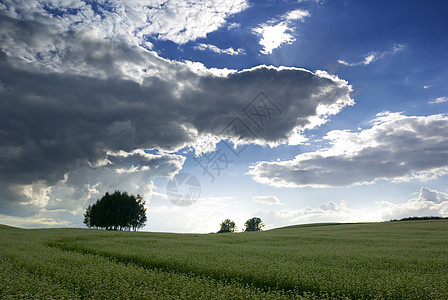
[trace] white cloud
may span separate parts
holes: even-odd
[[[437,104],[444,103],[448,102],[448,97],[440,97],[436,98],[434,101],[430,101],[429,104]]]
[[[254,196],[252,199],[252,201],[266,205],[283,205],[279,200],[277,196],[273,195],[269,195],[267,196]]]
[[[303,21],[305,17],[309,17],[310,15],[308,11],[297,9],[298,10],[291,11],[287,13],[283,16],[284,19],[288,21],[294,20],[298,20]]]
[[[153,7],[147,10],[146,16],[150,24],[142,30],[142,34],[148,34],[157,35],[159,39],[170,40],[176,43],[180,44],[206,37],[207,33],[212,32],[225,25],[227,17],[242,11],[248,7],[248,3],[244,0],[231,1],[221,0],[216,0],[207,2],[197,1],[193,1],[187,2],[178,0],[166,2],[162,7]]]
[[[241,27],[241,24],[234,22],[230,23],[229,23],[227,27],[228,30],[230,30]]]
[[[448,217],[448,194],[427,188],[428,187],[422,187],[418,197],[411,199],[405,203],[395,203],[384,201],[378,203],[378,209],[381,213],[381,219],[384,220],[399,219],[408,217],[437,216]]]
[[[105,3],[97,2],[94,10],[88,1],[54,1],[34,0],[18,2],[7,0],[3,2],[6,7],[6,13],[12,17],[33,20],[42,20],[41,16],[46,17],[53,25],[64,31],[68,30],[77,31],[87,30],[96,38],[119,38],[127,43],[138,45],[144,45],[146,35],[162,40],[169,40],[181,44],[201,38],[225,25],[228,17],[244,10],[249,7],[247,0],[237,0],[229,1],[225,0],[201,1],[188,1],[174,0],[163,2],[156,0],[149,1],[139,0],[122,1],[118,0],[112,0]]]
[[[259,44],[264,47],[260,52],[263,54],[271,54],[273,50],[279,47],[284,44],[289,44],[293,43],[296,39],[294,35],[295,28],[294,24],[298,21],[304,21],[305,17],[309,17],[310,15],[308,11],[297,9],[298,10],[291,11],[285,14],[278,19],[273,19],[253,29],[254,33],[262,37],[261,38]]]
[[[443,202],[448,201],[448,194],[434,190],[432,190],[426,187],[422,187],[418,198],[420,201],[431,202],[436,204],[440,204]]]
[[[259,51],[263,54],[271,54],[273,50],[277,48],[283,44],[290,44],[295,41],[294,37],[290,32],[292,31],[286,23],[283,22],[275,25],[262,25],[253,31],[257,33],[262,36],[259,44],[263,46],[263,50]]]
[[[359,185],[372,183],[381,179],[396,181],[408,181],[412,179],[426,180],[433,179],[448,173],[448,164],[446,148],[448,150],[448,116],[443,114],[426,116],[406,116],[399,113],[381,113],[371,123],[373,127],[356,132],[337,130],[329,132],[325,138],[332,146],[326,149],[297,155],[293,160],[276,162],[260,162],[248,172],[258,182],[280,187],[301,187],[306,186],[321,187]]]
[[[349,63],[343,60],[338,60],[337,63],[341,65],[354,67],[352,66],[365,66],[371,64],[371,63],[384,58],[388,56],[396,53],[401,51],[405,49],[405,45],[401,44],[395,44],[390,50],[382,51],[374,51],[367,54],[364,58],[364,59],[358,62],[353,63]]]
[[[49,194],[51,191],[50,187],[46,186],[45,181],[40,180],[30,184],[20,185],[15,185],[10,187],[15,193],[21,196],[23,200],[20,204],[31,205],[41,207],[45,206],[49,200]]]
[[[223,54],[232,55],[230,56],[245,54],[245,53],[244,49],[241,48],[235,49],[231,47],[226,49],[222,49],[214,45],[201,43],[194,47],[194,49],[203,51],[208,50],[212,51],[219,54]]]
[[[370,54],[370,55],[366,57],[363,63],[364,65],[368,65],[369,64],[374,60],[376,59],[376,58],[375,54]]]

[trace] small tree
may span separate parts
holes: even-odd
[[[261,231],[264,226],[264,225],[261,219],[257,217],[253,217],[253,218],[247,220],[245,224],[244,223],[245,228],[244,231]]]
[[[115,191],[114,195],[107,193],[93,204],[88,206],[84,215],[84,224],[89,228],[97,228],[109,230],[136,230],[143,227],[147,221],[145,203],[144,198],[138,194],[136,198],[134,195],[129,195],[125,192]]]
[[[225,220],[221,222],[220,227],[220,231],[219,229],[218,233],[233,232],[237,229],[236,228],[235,222],[229,219],[225,219]]]

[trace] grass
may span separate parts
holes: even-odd
[[[336,224],[314,224],[286,227],[267,231],[232,234],[185,234],[117,232],[75,229],[42,229],[24,230],[0,225],[0,299],[9,299],[174,299],[345,299],[448,299],[448,220],[422,220],[380,223]]]

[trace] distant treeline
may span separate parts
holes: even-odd
[[[434,216],[427,216],[419,217],[413,216],[415,217],[408,217],[400,219],[395,219],[391,220],[391,222],[400,221],[406,221],[423,220],[427,220],[444,219],[448,219],[448,217]]]

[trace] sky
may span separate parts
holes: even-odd
[[[234,0],[184,1],[138,0],[54,0],[0,0],[0,223],[27,228],[54,227],[83,227],[84,210],[107,192],[118,190],[142,195],[146,201],[148,222],[142,231],[214,233],[225,218],[234,220],[239,231],[247,219],[260,216],[266,229],[295,224],[322,222],[376,222],[413,216],[448,216],[448,26],[446,1],[372,1],[284,0],[256,1]]]

